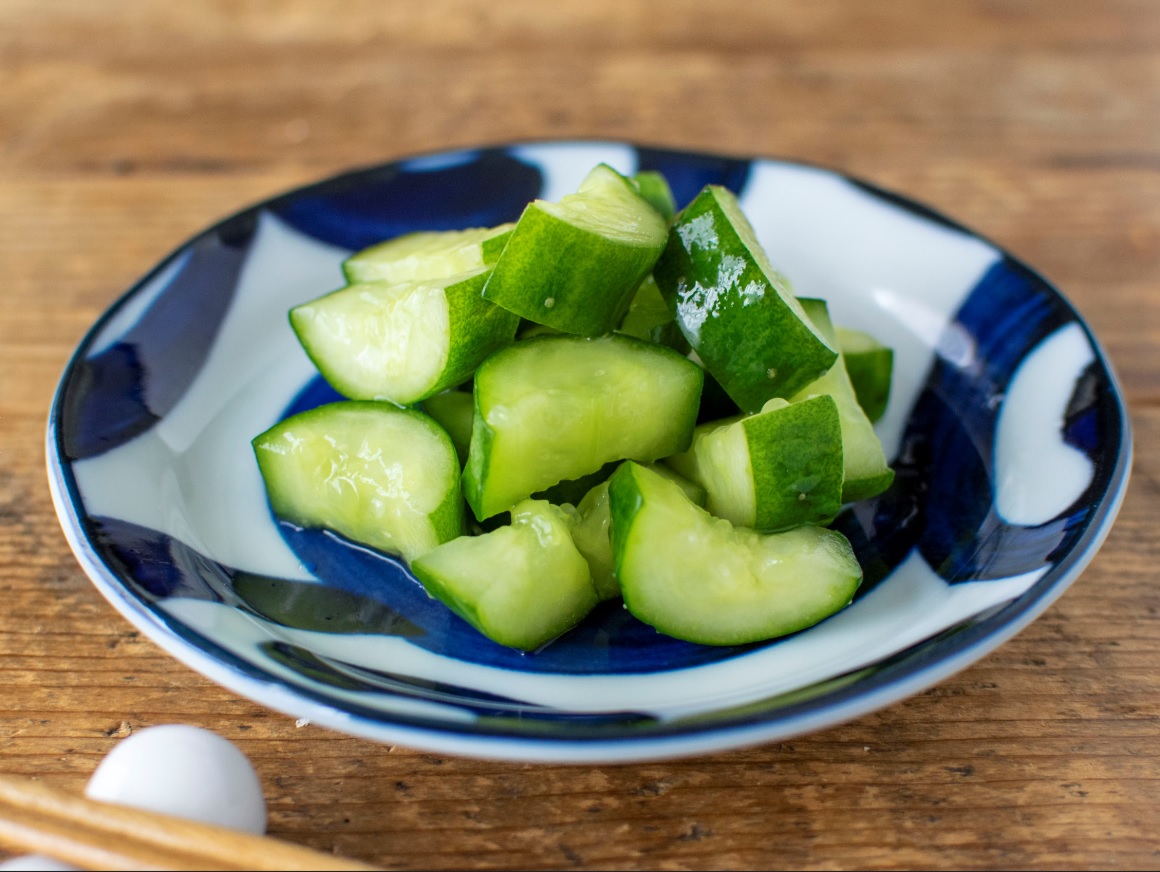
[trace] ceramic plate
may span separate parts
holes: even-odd
[[[234,691],[270,707],[348,733],[437,752],[521,760],[624,761],[687,755],[770,741],[837,724],[925,689],[986,654],[1041,613],[1080,573],[1107,534],[1127,484],[1130,432],[1116,377],[1093,335],[1068,302],[1041,276],[985,239],[921,205],[831,171],[794,163],[676,152],[614,143],[557,142],[437,154],[357,171],[268,200],[215,225],[184,244],[120,299],[89,332],[65,371],[51,412],[47,449],[54,500],[69,542],[99,590],[123,615],[173,656]],[[847,510],[836,523],[854,545],[867,577],[851,607],[806,631],[772,642],[732,648],[703,647],[662,637],[610,603],[539,654],[523,655],[491,643],[426,595],[401,563],[322,532],[281,526],[269,512],[249,440],[287,414],[333,398],[289,330],[287,309],[342,285],[340,263],[350,252],[404,232],[492,225],[516,219],[529,199],[562,197],[601,160],[624,172],[660,169],[683,205],[707,182],[734,189],[759,238],[800,295],[826,298],[835,323],[870,332],[895,349],[895,376],[889,408],[877,428],[898,475],[890,492]]]

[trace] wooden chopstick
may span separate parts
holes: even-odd
[[[7,849],[45,854],[85,869],[256,870],[366,870],[376,868],[270,838],[74,796],[35,782],[0,776],[0,844]]]

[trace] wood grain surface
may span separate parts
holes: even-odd
[[[520,0],[426,0],[420,3],[0,0],[0,771],[77,792],[118,738],[153,723],[186,722],[222,732],[250,755],[265,785],[274,836],[392,868],[1160,869],[1160,212],[1160,4],[1150,0],[975,2]],[[1002,244],[1055,280],[1089,321],[1117,368],[1130,405],[1136,443],[1132,485],[1111,536],[1085,573],[1039,620],[983,661],[915,698],[817,735],[737,752],[649,765],[562,767],[454,759],[358,740],[289,719],[216,687],[141,638],[94,590],[68,549],[50,502],[44,469],[43,432],[51,395],[71,351],[100,312],[187,235],[257,199],[344,169],[426,150],[544,137],[602,137],[734,153],[792,157],[829,165],[922,199]]]

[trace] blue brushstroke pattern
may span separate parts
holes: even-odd
[[[192,242],[186,262],[140,318],[117,342],[94,356],[77,360],[63,389],[60,420],[64,455],[71,461],[96,456],[121,445],[152,427],[176,405],[202,368],[236,291],[236,284],[256,226],[255,213],[247,213]]]
[[[1098,504],[1086,498],[1051,522],[1032,527],[1007,524],[996,512],[993,489],[994,441],[1001,401],[1020,363],[1054,332],[1076,319],[1074,314],[1040,277],[1009,258],[994,265],[968,296],[955,319],[956,333],[974,343],[963,367],[939,356],[910,416],[895,465],[897,480],[888,493],[845,512],[837,525],[850,538],[868,573],[863,596],[916,546],[934,571],[949,583],[1006,578],[1044,568],[1070,549],[1086,528]],[[1079,440],[1089,457],[1102,456],[1119,443],[1121,433],[1109,374],[1099,365],[1077,383],[1062,438]],[[1100,493],[1106,488],[1112,468],[1098,469],[1089,492]]]
[[[394,164],[342,176],[271,203],[271,210],[300,232],[334,245],[359,250],[400,235],[421,230],[449,230],[470,227],[488,227],[517,219],[529,201],[537,197],[542,189],[541,171],[497,149],[480,151],[473,159],[443,167],[429,167],[423,164]]]

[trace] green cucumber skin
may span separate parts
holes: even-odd
[[[306,512],[297,512],[293,495],[294,483],[284,484],[276,464],[267,459],[268,446],[275,442],[287,428],[299,423],[323,419],[337,410],[405,416],[418,422],[450,451],[449,460],[454,454],[454,446],[446,432],[429,416],[412,409],[402,409],[389,403],[376,401],[343,401],[316,407],[279,422],[251,440],[251,445],[262,476],[270,506],[276,516],[299,526],[330,529],[350,539],[389,553],[400,553],[384,541],[369,538],[341,524],[330,523],[312,512],[324,502],[321,498]],[[459,488],[451,485],[438,506],[427,517],[435,538],[433,546],[463,535],[465,528],[464,504]]]
[[[630,300],[627,312],[619,324],[617,332],[669,347],[681,354],[688,354],[690,348],[665,300],[650,273],[640,284]]]
[[[470,443],[473,415],[473,398],[470,391],[448,390],[425,399],[422,404],[422,410],[444,428],[455,447],[461,466],[465,464]]]
[[[610,240],[594,232],[571,225],[531,204],[525,210],[496,263],[483,290],[483,298],[531,321],[568,333],[585,336],[598,336],[611,331],[626,308],[633,293],[659,256],[664,244],[654,247],[629,247],[622,241]],[[546,238],[560,243],[549,248],[541,244]]]
[[[843,463],[841,430],[837,406],[832,397],[827,395],[804,400],[776,411],[747,418],[742,421],[749,444],[755,495],[774,494],[773,500],[757,499],[755,529],[766,532],[788,529],[802,524],[827,525],[835,519],[843,504]],[[762,431],[777,434],[777,446],[770,451],[769,440],[762,438]]]
[[[644,170],[636,173],[633,177],[641,195],[669,224],[673,221],[676,211],[676,205],[671,189],[665,176],[658,171]]]
[[[513,227],[484,239],[481,244],[481,253],[484,265],[492,265],[498,261],[511,236],[514,231]]]
[[[530,492],[499,496],[504,492],[503,471],[493,468],[498,441],[503,439],[486,420],[490,390],[488,386],[493,376],[498,385],[504,381],[503,368],[518,365],[519,357],[533,354],[538,343],[573,343],[582,348],[588,343],[601,343],[644,355],[670,371],[669,380],[676,386],[674,403],[678,408],[668,409],[660,422],[664,428],[651,434],[651,440],[638,451],[632,459],[648,462],[685,450],[691,442],[703,380],[703,372],[699,366],[669,349],[626,336],[608,335],[595,339],[558,335],[524,340],[494,354],[477,370],[472,439],[463,476],[463,493],[476,518],[482,521],[533,493],[545,490],[562,480],[578,478],[598,471],[606,463],[625,458],[594,455],[587,469],[566,472],[562,478],[543,482]],[[651,398],[642,394],[639,399],[639,409],[646,410]]]
[[[889,348],[883,347],[876,349],[858,352],[848,352],[843,349],[843,356],[848,374],[857,399],[868,419],[873,423],[881,419],[885,412],[889,401],[893,364],[893,351]]]
[[[894,481],[894,472],[889,466],[879,439],[868,417],[858,401],[841,355],[839,364],[825,374],[816,385],[807,385],[793,400],[798,401],[815,393],[825,393],[833,396],[838,406],[842,429],[845,470],[843,488],[843,501],[855,502],[875,496],[887,490]],[[799,303],[817,328],[836,345],[836,334],[825,301],[813,298],[799,298]]]
[[[702,191],[679,215],[652,273],[684,334],[703,363],[742,410],[756,413],[766,401],[775,397],[788,397],[826,372],[839,359],[836,351],[825,343],[796,312],[789,289],[779,275],[767,275],[752,256],[744,259],[740,272],[723,262],[730,252],[747,248],[719,205],[711,185]],[[712,234],[699,236],[707,255],[698,265],[690,255],[681,236],[690,227],[708,227]]]
[[[715,578],[686,578],[684,589],[658,595],[649,578],[640,576],[642,561],[631,553],[638,548],[662,561],[667,553],[665,542],[647,541],[638,532],[654,501],[663,512],[672,515],[669,504],[680,492],[659,490],[657,477],[641,466],[626,462],[609,481],[610,533],[614,569],[627,608],[634,616],[665,634],[696,643],[711,645],[740,645],[783,636],[812,626],[850,604],[863,576],[849,542],[840,533],[811,525],[768,536],[799,537],[808,530],[815,541],[825,539],[821,563],[811,558],[797,573],[802,585],[824,584],[829,587],[817,593],[806,589],[807,608],[795,603],[795,613],[787,616],[770,610],[773,600],[753,600],[749,607],[734,605],[723,614],[714,610]],[[713,517],[689,503],[688,507],[697,517],[692,522],[728,526],[728,522]],[[738,527],[737,533],[765,539],[759,534]],[[711,563],[704,571],[712,576],[714,567]],[[674,528],[673,536],[680,536],[683,530]],[[755,625],[752,612],[760,612]],[[691,601],[676,603],[687,596]]]
[[[449,328],[452,339],[449,356],[443,374],[426,396],[432,395],[456,386],[471,378],[477,369],[490,355],[515,341],[515,335],[520,323],[520,317],[483,299],[481,294],[489,275],[489,270],[478,275],[447,287],[445,291],[449,312]],[[455,337],[467,333],[479,338],[479,342],[469,343],[470,347],[456,346]]]

